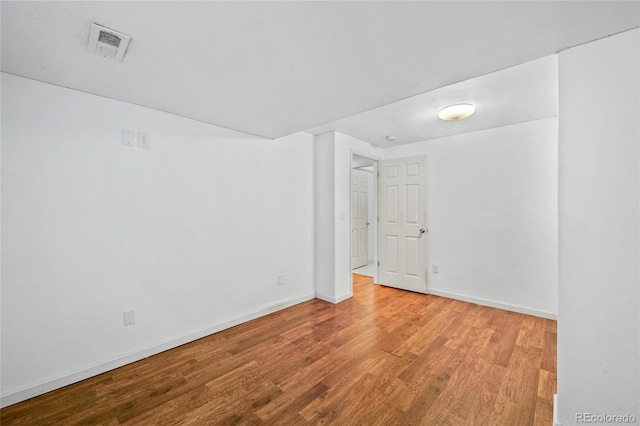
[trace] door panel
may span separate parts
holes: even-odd
[[[352,229],[351,248],[352,254],[352,258],[357,257],[358,255],[358,229]]]
[[[420,252],[420,237],[406,237],[406,248],[405,252],[406,272],[405,270],[407,276],[415,277],[419,278],[420,274],[420,264],[419,260]]]
[[[378,283],[389,286],[423,293],[427,293],[427,233],[420,230],[426,230],[426,156],[379,161],[378,205],[380,214],[378,226],[379,238],[379,254]]]
[[[420,221],[420,185],[415,184],[406,185],[406,196],[405,200],[406,222],[408,224],[418,224]]]
[[[387,214],[386,219],[386,223],[392,223],[396,224],[398,221],[398,186],[390,186],[385,187],[386,193],[386,209],[384,210]]]

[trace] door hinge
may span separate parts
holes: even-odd
[[[380,172],[377,172],[377,177],[380,177]]]
[[[380,265],[380,261],[378,261],[377,264],[378,268]]]

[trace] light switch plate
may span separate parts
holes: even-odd
[[[135,145],[136,135],[135,131],[123,129],[121,133],[121,141],[122,145],[132,147],[136,146]]]
[[[135,324],[135,311],[133,310],[129,311],[125,311],[123,314],[124,318],[124,326]]]

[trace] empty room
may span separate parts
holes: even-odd
[[[334,424],[339,425],[559,425],[640,423],[640,1],[1,1],[1,144],[0,423],[6,425]]]

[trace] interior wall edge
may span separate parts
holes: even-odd
[[[323,301],[334,304],[337,304],[354,296],[352,293],[343,295],[338,297],[334,297],[326,295],[316,292],[316,298]]]

